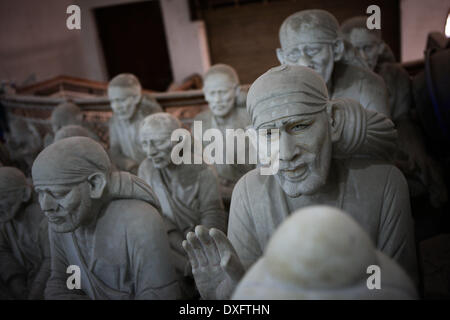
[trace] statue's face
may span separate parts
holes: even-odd
[[[3,192],[0,195],[0,223],[6,222],[14,218],[16,214],[19,210],[23,201],[23,189],[18,189],[20,190],[15,190]]]
[[[138,88],[112,87],[108,88],[108,97],[111,103],[111,107],[115,115],[121,120],[127,120],[131,118],[134,114],[141,97],[140,93]]]
[[[377,37],[377,36],[367,30],[359,28],[355,28],[350,32],[349,39],[351,43],[360,53],[363,58],[371,69],[372,70],[374,69],[377,63],[379,55],[382,53],[383,48],[383,44]]]
[[[88,220],[91,215],[92,199],[91,201],[89,185],[87,181],[78,184],[68,185],[52,185],[35,187],[35,189],[39,197],[39,202],[42,210],[48,219],[50,226],[54,232],[64,233],[67,232],[71,232],[78,228],[81,224]]]
[[[233,109],[236,97],[236,90],[237,84],[230,81],[226,75],[218,74],[212,74],[207,78],[205,82],[203,91],[206,99],[213,114],[218,117],[223,117],[230,113],[231,110]]]
[[[263,124],[259,129],[279,129],[279,169],[275,177],[278,182],[286,194],[292,197],[297,197],[303,194],[313,194],[326,183],[328,175],[331,159],[332,143],[328,115],[326,111],[317,113],[283,117]]]
[[[142,148],[152,163],[155,168],[160,169],[167,167],[171,163],[171,159],[172,143],[169,135],[165,133],[160,133],[156,132],[148,128],[143,128],[140,133],[140,140]]]
[[[299,43],[292,43],[288,46],[282,49],[283,63],[290,65],[297,65],[311,68],[321,75],[325,82],[329,83],[333,71],[335,58],[333,48],[333,44],[328,42],[303,42]],[[294,32],[293,30],[288,32]]]

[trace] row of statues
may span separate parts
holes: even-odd
[[[387,48],[377,31],[368,30],[358,17],[340,26],[331,14],[322,10],[305,10],[289,16],[280,27],[280,47],[276,52],[281,64],[267,71],[252,84],[248,92],[241,90],[237,74],[232,67],[222,64],[213,65],[204,76],[204,94],[210,108],[193,119],[202,122],[203,130],[214,128],[225,134],[227,129],[252,129],[278,133],[279,147],[270,154],[279,160],[278,172],[263,176],[260,164],[177,164],[171,159],[176,142],[170,137],[183,126],[177,118],[163,110],[153,98],[143,94],[139,80],[132,74],[120,74],[109,82],[108,95],[113,113],[109,126],[109,148],[105,149],[95,134],[84,124],[80,108],[69,102],[59,105],[51,115],[52,132],[45,137],[45,149],[30,161],[32,183],[18,168],[0,167],[0,286],[0,297],[20,299],[207,299],[406,299],[417,298],[418,269],[408,183],[403,173],[417,176],[430,190],[430,197],[436,206],[446,201],[446,190],[433,161],[426,153],[420,136],[409,117],[409,84],[403,70],[391,61],[385,62]],[[367,268],[375,265],[382,269],[381,290],[371,290],[366,286]],[[81,269],[81,286],[69,289],[67,282],[70,265]],[[352,48],[353,60],[346,52]]]

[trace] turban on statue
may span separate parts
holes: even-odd
[[[271,69],[258,78],[252,85],[249,90],[247,97],[247,110],[252,120],[253,126],[256,129],[266,122],[274,120],[283,117],[304,114],[310,114],[319,112],[325,110],[329,102],[327,87],[325,83],[319,75],[311,69],[306,67],[289,65],[283,65]]]
[[[314,42],[334,42],[339,36],[338,32],[339,30],[339,24],[337,20],[333,15],[326,11],[317,9],[312,10],[306,10],[295,13],[286,18],[282,24],[279,31],[279,38],[282,48],[287,48],[294,44]]]
[[[18,190],[28,186],[28,183],[24,174],[18,169],[14,167],[0,167],[0,193]]]
[[[111,163],[107,154],[103,147],[98,143],[91,139],[86,137],[71,137],[57,141],[46,148],[39,154],[33,164],[32,171],[33,182],[35,186],[79,183],[86,180],[89,175],[97,172],[110,173]]]

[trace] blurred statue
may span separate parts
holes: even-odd
[[[238,181],[233,192],[227,236],[218,230],[197,226],[194,233],[189,233],[183,245],[188,254],[198,289],[203,298],[228,298],[245,271],[262,256],[269,240],[277,227],[291,212],[307,206],[321,204],[340,208],[356,220],[368,234],[379,250],[399,263],[413,279],[417,279],[417,264],[408,189],[405,179],[397,168],[384,162],[352,157],[340,160],[332,158],[335,143],[342,139],[356,142],[362,131],[355,126],[346,133],[341,129],[339,108],[333,100],[329,100],[326,85],[320,76],[309,68],[284,65],[270,70],[258,78],[252,85],[248,93],[247,106],[254,129],[279,130],[279,149],[270,155],[279,159],[279,168],[274,175],[261,175],[259,168],[251,171]],[[385,121],[379,121],[377,126],[384,125],[389,133],[392,129],[390,121],[384,117]]]
[[[89,137],[98,142],[99,138],[86,128],[79,125],[68,125],[61,128],[57,131],[56,132],[54,137],[54,141],[57,141],[65,138],[77,136]]]
[[[148,183],[156,194],[161,205],[163,215],[166,219],[167,229],[170,242],[177,255],[181,255],[181,259],[176,259],[180,262],[177,269],[183,276],[190,274],[190,266],[181,244],[187,233],[194,230],[195,226],[200,224],[210,228],[216,228],[226,233],[227,216],[220,196],[218,179],[212,167],[205,164],[174,164],[171,159],[171,152],[176,142],[171,142],[171,135],[174,130],[182,128],[178,119],[167,113],[156,113],[145,118],[142,122],[140,130],[140,139],[142,147],[148,158],[141,163],[138,172],[138,176]],[[186,271],[186,264],[189,269]]]
[[[36,202],[33,201],[32,188],[28,183],[24,174],[18,169],[11,167],[0,167],[0,297],[7,299],[43,299],[45,286],[50,273],[50,257],[47,226],[47,220]]]
[[[39,154],[33,165],[32,173],[35,189],[39,195],[40,205],[48,219],[51,257],[51,274],[45,293],[46,299],[175,299],[179,296],[179,287],[171,260],[169,244],[159,212],[159,204],[151,190],[142,180],[126,172],[112,172],[110,161],[106,152],[100,144],[89,138],[83,137],[70,137],[53,143]],[[67,269],[70,265],[79,266],[81,273],[80,288],[69,289],[66,283],[68,278]]]
[[[434,206],[438,207],[447,201],[447,190],[442,178],[442,174],[438,164],[433,159],[427,155],[423,137],[419,129],[411,120],[410,111],[412,104],[411,83],[407,71],[399,64],[392,61],[389,47],[384,42],[381,37],[381,31],[377,29],[369,30],[366,25],[367,17],[354,17],[344,22],[341,27],[342,33],[360,53],[366,59],[368,67],[383,78],[387,86],[391,116],[397,127],[399,139],[398,146],[401,153],[396,159],[399,166],[407,176],[416,177],[425,187],[425,192],[429,192],[431,202]]]
[[[136,174],[139,164],[145,159],[145,155],[140,146],[138,133],[140,123],[146,116],[156,112],[161,112],[162,110],[158,103],[153,98],[143,95],[141,85],[138,79],[133,74],[124,73],[116,76],[109,82],[108,89],[108,97],[111,103],[113,114],[109,124],[110,154],[112,161],[119,169],[131,172]]]
[[[375,248],[371,239],[358,223],[347,214],[336,208],[325,206],[313,206],[295,211],[279,226],[271,237],[263,254],[244,276],[233,295],[233,299],[322,299],[413,299],[418,297],[414,284],[396,262]],[[380,272],[378,285],[375,279],[371,282],[369,270],[375,266]],[[379,286],[375,289],[369,289],[369,285]]]
[[[305,10],[293,14],[284,20],[279,31],[279,38],[282,49],[277,49],[277,55],[281,64],[298,65],[311,68],[321,75],[326,83],[331,99],[342,98],[350,98],[359,102],[363,107],[383,114],[389,117],[390,113],[387,103],[387,92],[383,81],[380,77],[366,69],[345,62],[345,43],[338,35],[339,25],[335,17],[326,11],[322,10]]]
[[[226,138],[226,129],[244,129],[251,124],[247,111],[240,106],[245,100],[246,96],[244,92],[240,90],[238,76],[236,72],[232,67],[222,64],[216,64],[211,67],[204,76],[204,85],[203,90],[205,98],[209,106],[209,110],[201,113],[193,120],[198,121],[202,121],[202,126],[203,132],[212,128],[219,129]],[[245,173],[255,167],[251,165],[237,164],[236,160],[233,164],[214,164],[218,174],[220,182],[222,195],[225,201],[230,201],[232,191],[235,184]],[[233,153],[236,157],[237,152]],[[224,157],[226,151],[224,148]]]
[[[12,163],[27,175],[29,175],[32,164],[36,156],[42,148],[42,139],[36,127],[32,124],[21,118],[13,118],[9,124],[10,131],[6,138],[6,146]]]

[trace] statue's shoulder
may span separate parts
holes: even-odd
[[[148,115],[158,112],[162,112],[163,110],[159,103],[156,100],[156,99],[151,96],[144,94],[143,93],[141,101],[139,104],[138,108],[138,112],[141,114],[142,118],[146,117]]]
[[[377,67],[377,71],[380,76],[384,79],[388,78],[391,79],[401,80],[405,81],[409,81],[409,75],[407,71],[398,63],[392,63],[386,62]]]
[[[153,223],[158,223],[160,216],[158,210],[154,206],[147,202],[142,200],[136,199],[117,199],[111,201],[108,205],[103,216],[103,220],[113,221],[115,225],[119,224],[120,225],[127,226],[131,224],[136,228],[140,225],[147,225]]]
[[[406,184],[406,180],[404,176],[400,170],[394,165],[390,163],[381,160],[365,159],[358,159],[357,158],[346,161],[345,165],[351,174],[354,178],[362,183],[367,184],[369,180],[371,185],[384,185],[389,182],[396,184]]]
[[[233,193],[233,195],[236,189],[240,192],[244,192],[250,194],[256,194],[260,189],[264,188],[267,184],[271,182],[273,178],[273,175],[265,175],[261,174],[260,168],[256,168],[249,171],[240,178],[236,184]]]
[[[210,121],[212,117],[212,114],[210,110],[208,109],[206,110],[201,112],[195,116],[194,120],[197,121]]]
[[[335,81],[339,83],[341,82],[350,83],[348,82],[360,85],[360,84],[367,87],[376,86],[384,87],[384,81],[381,76],[378,75],[374,72],[365,68],[338,62],[335,66]]]

